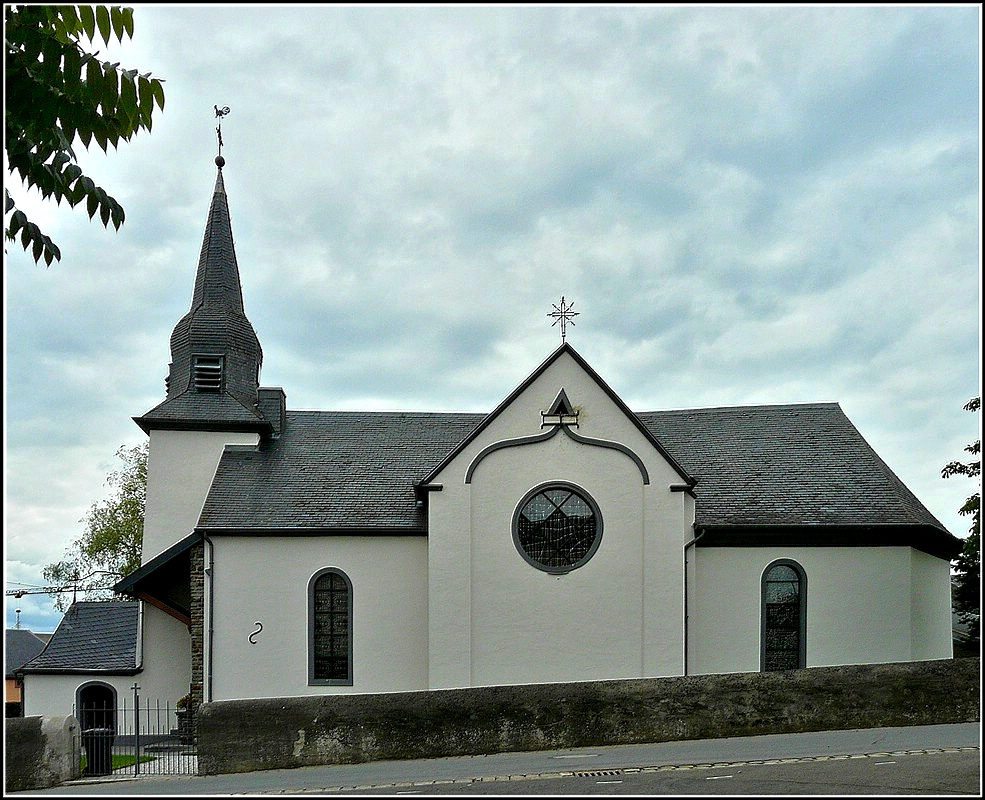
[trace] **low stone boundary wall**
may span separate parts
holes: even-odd
[[[73,716],[6,718],[6,732],[4,757],[5,771],[5,793],[50,788],[80,776],[80,761],[79,724]]]
[[[317,696],[214,702],[201,706],[198,717],[198,765],[200,775],[364,761],[455,756],[810,731],[969,722],[980,721],[980,658],[818,668],[770,673],[744,673],[636,680],[508,686],[386,694]]]

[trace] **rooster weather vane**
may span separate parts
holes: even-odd
[[[217,105],[214,105],[215,114],[217,121],[217,125],[216,130],[218,146],[218,153],[216,159],[217,165],[221,167],[224,163],[224,160],[221,154],[223,143],[221,132],[221,126],[222,118],[230,113],[230,109],[227,105],[221,108]]]
[[[562,344],[566,341],[566,328],[568,324],[574,325],[573,317],[579,315],[580,312],[572,312],[573,302],[567,304],[563,295],[559,304],[553,304],[554,311],[547,314],[546,316],[555,318],[552,327],[560,322],[560,329]]]

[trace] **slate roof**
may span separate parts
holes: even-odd
[[[38,637],[31,630],[14,628],[15,629],[6,629],[4,654],[5,666],[5,675],[8,679],[13,677],[14,671],[38,655],[45,648],[45,641]]]
[[[427,529],[425,512],[417,507],[414,485],[483,419],[485,414],[406,412],[330,412],[288,411],[282,436],[264,440],[258,448],[229,446],[223,455],[199,521],[201,528],[298,529],[372,529],[421,534]]]
[[[690,473],[698,478],[695,527],[714,525],[843,525],[916,524],[944,528],[871,448],[837,403],[738,407],[638,413],[641,420]]]
[[[836,403],[823,403],[645,412],[637,413],[638,419],[696,481],[696,526],[917,526],[937,529],[948,542],[953,538],[872,449]],[[482,413],[288,412],[283,436],[266,440],[258,448],[228,447],[222,458],[197,527],[214,531],[261,533],[339,531],[426,533],[426,513],[416,505],[414,486],[487,417]]]
[[[231,395],[223,393],[207,393],[188,388],[184,392],[164,401],[141,417],[133,418],[145,432],[155,429],[165,429],[172,427],[183,429],[220,430],[226,431],[239,429],[248,430],[269,429],[270,425],[256,408],[250,408]]]
[[[139,603],[130,601],[86,602],[75,602],[66,612],[44,650],[20,669],[25,673],[81,673],[101,672],[113,674],[133,674],[139,670],[136,660],[138,632],[138,615]]]

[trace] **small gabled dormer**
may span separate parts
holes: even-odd
[[[542,421],[541,428],[552,425],[571,425],[578,426],[578,421],[579,413],[572,405],[563,387],[562,386],[556,398],[547,410],[541,412]]]

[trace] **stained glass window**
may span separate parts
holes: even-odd
[[[764,574],[762,585],[762,670],[769,671],[804,668],[806,659],[805,636],[804,574],[799,567],[789,561],[771,565]]]
[[[315,683],[351,684],[352,678],[351,652],[352,648],[352,595],[350,582],[344,574],[336,570],[327,570],[315,578],[311,592],[311,642],[310,677]]]
[[[558,484],[539,489],[526,498],[520,505],[514,521],[514,540],[519,551],[527,561],[538,568],[551,573],[564,573],[580,567],[591,558],[598,546],[601,534],[601,517],[593,501],[574,487],[564,484]]]

